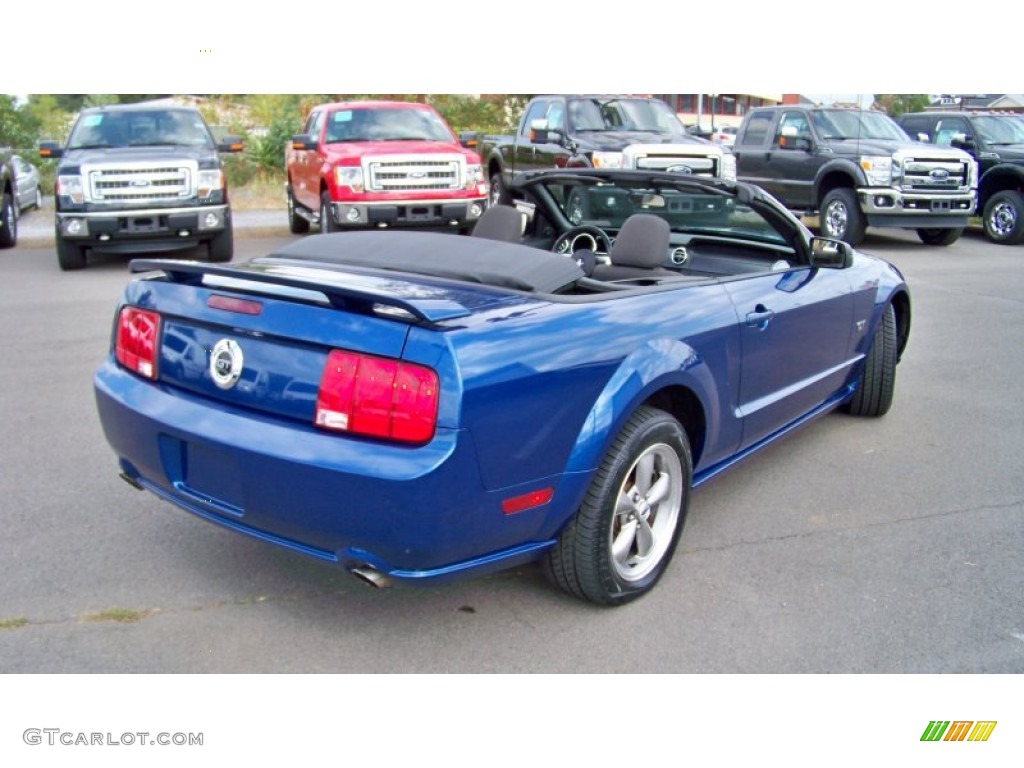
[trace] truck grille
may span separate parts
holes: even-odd
[[[465,171],[464,159],[460,157],[444,156],[427,158],[417,157],[399,157],[394,156],[382,159],[371,159],[367,163],[368,190],[384,192],[445,190],[458,190],[464,185]]]
[[[195,196],[197,165],[152,166],[136,164],[119,165],[82,168],[87,180],[89,198],[94,203],[120,203],[129,202],[150,203],[164,201],[175,201]]]
[[[650,153],[636,156],[636,168],[643,170],[656,170],[661,171],[678,166],[686,167],[690,169],[689,175],[704,177],[715,177],[719,176],[718,162],[716,157],[702,156],[688,156],[676,154],[665,154]]]
[[[954,160],[942,159],[910,158],[903,162],[903,180],[901,185],[903,189],[925,192],[939,192],[944,191],[959,192],[967,190],[969,185],[969,170],[968,163]]]

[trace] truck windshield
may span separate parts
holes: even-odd
[[[98,148],[119,148],[141,146],[187,146],[211,149],[215,146],[210,132],[198,113],[186,110],[134,110],[87,113],[78,120],[69,138],[67,149]]]
[[[569,129],[574,132],[641,131],[684,137],[685,133],[677,117],[665,102],[653,99],[620,99],[602,100],[598,98],[574,99],[569,101]]]
[[[420,141],[453,142],[454,138],[447,126],[436,113],[422,109],[373,107],[364,109],[345,109],[332,112],[328,117],[325,138],[326,143],[370,141],[392,141],[413,140]]]
[[[911,141],[906,133],[888,116],[878,112],[868,112],[851,109],[837,109],[833,110],[811,110],[812,122],[820,138],[825,140],[860,139],[870,139],[906,142]]]
[[[1024,143],[1024,122],[1019,118],[1007,115],[993,116],[975,116],[972,121],[974,128],[983,140],[989,145],[1008,145]]]

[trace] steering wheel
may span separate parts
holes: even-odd
[[[595,253],[607,254],[611,249],[612,241],[610,237],[605,231],[598,227],[590,225],[583,225],[571,229],[565,232],[557,238],[552,246],[552,251],[559,254],[568,256],[582,249],[588,249]]]

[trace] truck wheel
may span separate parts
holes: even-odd
[[[886,306],[877,329],[858,381],[856,391],[845,409],[853,415],[878,417],[887,413],[893,401],[897,360],[897,340],[895,316],[892,304]]]
[[[55,239],[56,248],[59,266],[62,271],[82,270],[86,265],[86,260],[85,249],[76,243],[67,240],[61,236],[57,235]]]
[[[8,193],[4,193],[2,197],[2,207],[0,207],[0,248],[9,248],[14,246],[17,241],[17,215],[12,196]]]
[[[296,234],[302,234],[308,232],[311,223],[305,218],[297,214],[295,209],[296,205],[291,185],[287,186],[287,207],[289,228],[291,233]]]
[[[215,237],[208,241],[208,258],[209,262],[216,263],[229,262],[233,256],[233,230],[229,227]]]
[[[836,188],[826,194],[820,207],[820,229],[825,236],[845,241],[854,247],[863,241],[866,228],[865,218],[859,207],[855,192],[848,188]]]
[[[692,459],[686,435],[678,421],[666,412],[645,406],[635,412],[615,439],[601,463],[582,504],[544,561],[544,570],[553,584],[579,598],[603,605],[620,605],[646,593],[656,584],[672,558],[684,524],[692,478]]]
[[[331,233],[340,231],[340,227],[333,219],[330,214],[331,210],[331,202],[329,193],[325,191],[321,195],[320,218],[320,223],[321,233]]]
[[[497,173],[490,177],[490,191],[489,202],[490,206],[511,204],[511,198],[504,186],[501,174]]]
[[[1004,190],[993,195],[985,205],[983,215],[983,225],[986,236],[993,242],[1010,245],[1020,243],[1024,238],[1024,196],[1019,192],[1012,190]]]
[[[925,228],[916,230],[921,241],[927,245],[936,246],[947,246],[951,245],[960,239],[963,229],[944,229]]]

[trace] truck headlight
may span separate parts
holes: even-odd
[[[224,189],[224,175],[222,170],[217,169],[211,170],[200,170],[198,173],[198,192],[199,198],[207,200],[213,197],[213,192]]]
[[[81,175],[58,175],[56,183],[56,195],[60,197],[68,197],[73,204],[84,204],[85,200],[83,181]]]
[[[860,166],[865,173],[869,186],[890,186],[892,178],[893,168],[893,161],[891,156],[862,156],[860,159]]]
[[[364,192],[364,180],[362,168],[357,166],[353,167],[344,167],[340,166],[335,168],[335,180],[337,185],[351,188],[353,192],[358,193]]]
[[[482,167],[480,164],[468,164],[466,167],[466,177],[465,190],[473,190],[484,181]]]
[[[623,165],[623,152],[614,152],[594,151],[592,157],[592,163],[595,168],[621,168]]]
[[[736,157],[731,153],[727,153],[722,156],[721,177],[725,181],[737,182],[737,174]]]

